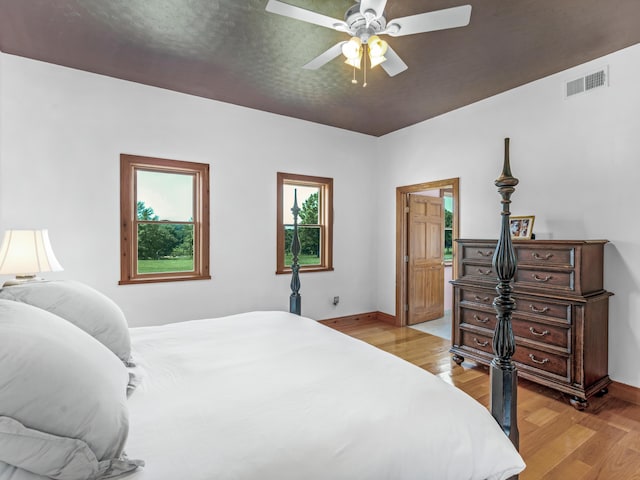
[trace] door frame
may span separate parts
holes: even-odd
[[[453,203],[454,205],[452,235],[453,242],[452,249],[452,278],[457,279],[457,244],[454,239],[458,238],[460,204],[459,191],[459,177],[404,186],[396,187],[396,322],[396,326],[407,326],[407,314],[404,307],[408,300],[407,264],[404,260],[408,254],[407,241],[408,220],[406,210],[408,194],[429,190],[442,189],[446,188],[452,190]]]

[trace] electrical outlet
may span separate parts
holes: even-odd
[[[334,306],[338,305],[340,298],[339,300],[339,296],[334,296],[333,299],[333,304]]]

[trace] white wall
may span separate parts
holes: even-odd
[[[373,284],[373,222],[375,213],[370,194],[374,177],[368,156],[360,153],[370,145],[370,137],[332,128],[0,53],[3,68],[0,73],[3,128],[0,132],[0,230],[11,228],[48,228],[53,247],[66,271],[45,277],[76,279],[98,288],[122,306],[132,326],[208,317],[259,309],[288,310],[289,276],[276,274],[276,171],[334,177],[334,272],[301,274],[303,314],[318,319],[372,311],[375,305]],[[211,263],[213,280],[119,286],[119,155],[125,153],[211,163]],[[336,294],[341,300],[337,308],[330,303]]]
[[[619,382],[640,386],[640,373],[636,361],[640,347],[640,223],[638,217],[640,187],[640,90],[636,87],[640,72],[640,44],[603,58],[502,94],[378,139],[379,156],[378,177],[378,310],[393,314],[395,307],[395,187],[460,176],[461,238],[496,238],[499,226],[499,196],[493,182],[500,172],[503,158],[503,137],[510,137],[513,174],[521,180],[513,197],[512,214],[535,214],[534,232],[541,238],[568,239],[609,239],[605,251],[605,288],[615,293],[610,301],[610,375]],[[610,86],[565,100],[563,84],[602,65],[610,65]]]

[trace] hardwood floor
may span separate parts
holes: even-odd
[[[606,396],[590,399],[590,406],[586,411],[580,412],[571,407],[563,394],[520,378],[518,388],[520,444],[520,451],[528,467],[520,476],[520,480],[555,479],[569,480],[573,479],[640,480],[640,401],[637,390],[614,383]],[[448,353],[449,341],[407,327],[401,328],[372,319],[363,318],[355,320],[322,321],[329,326],[398,356],[427,370],[459,388],[487,407],[489,400],[489,382],[488,369],[470,362],[457,366]]]

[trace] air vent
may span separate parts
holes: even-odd
[[[581,76],[581,78],[568,82],[566,86],[566,96],[569,97],[581,93],[585,91],[585,78]]]
[[[566,98],[601,87],[608,86],[608,66],[597,71],[567,82],[565,93]]]

